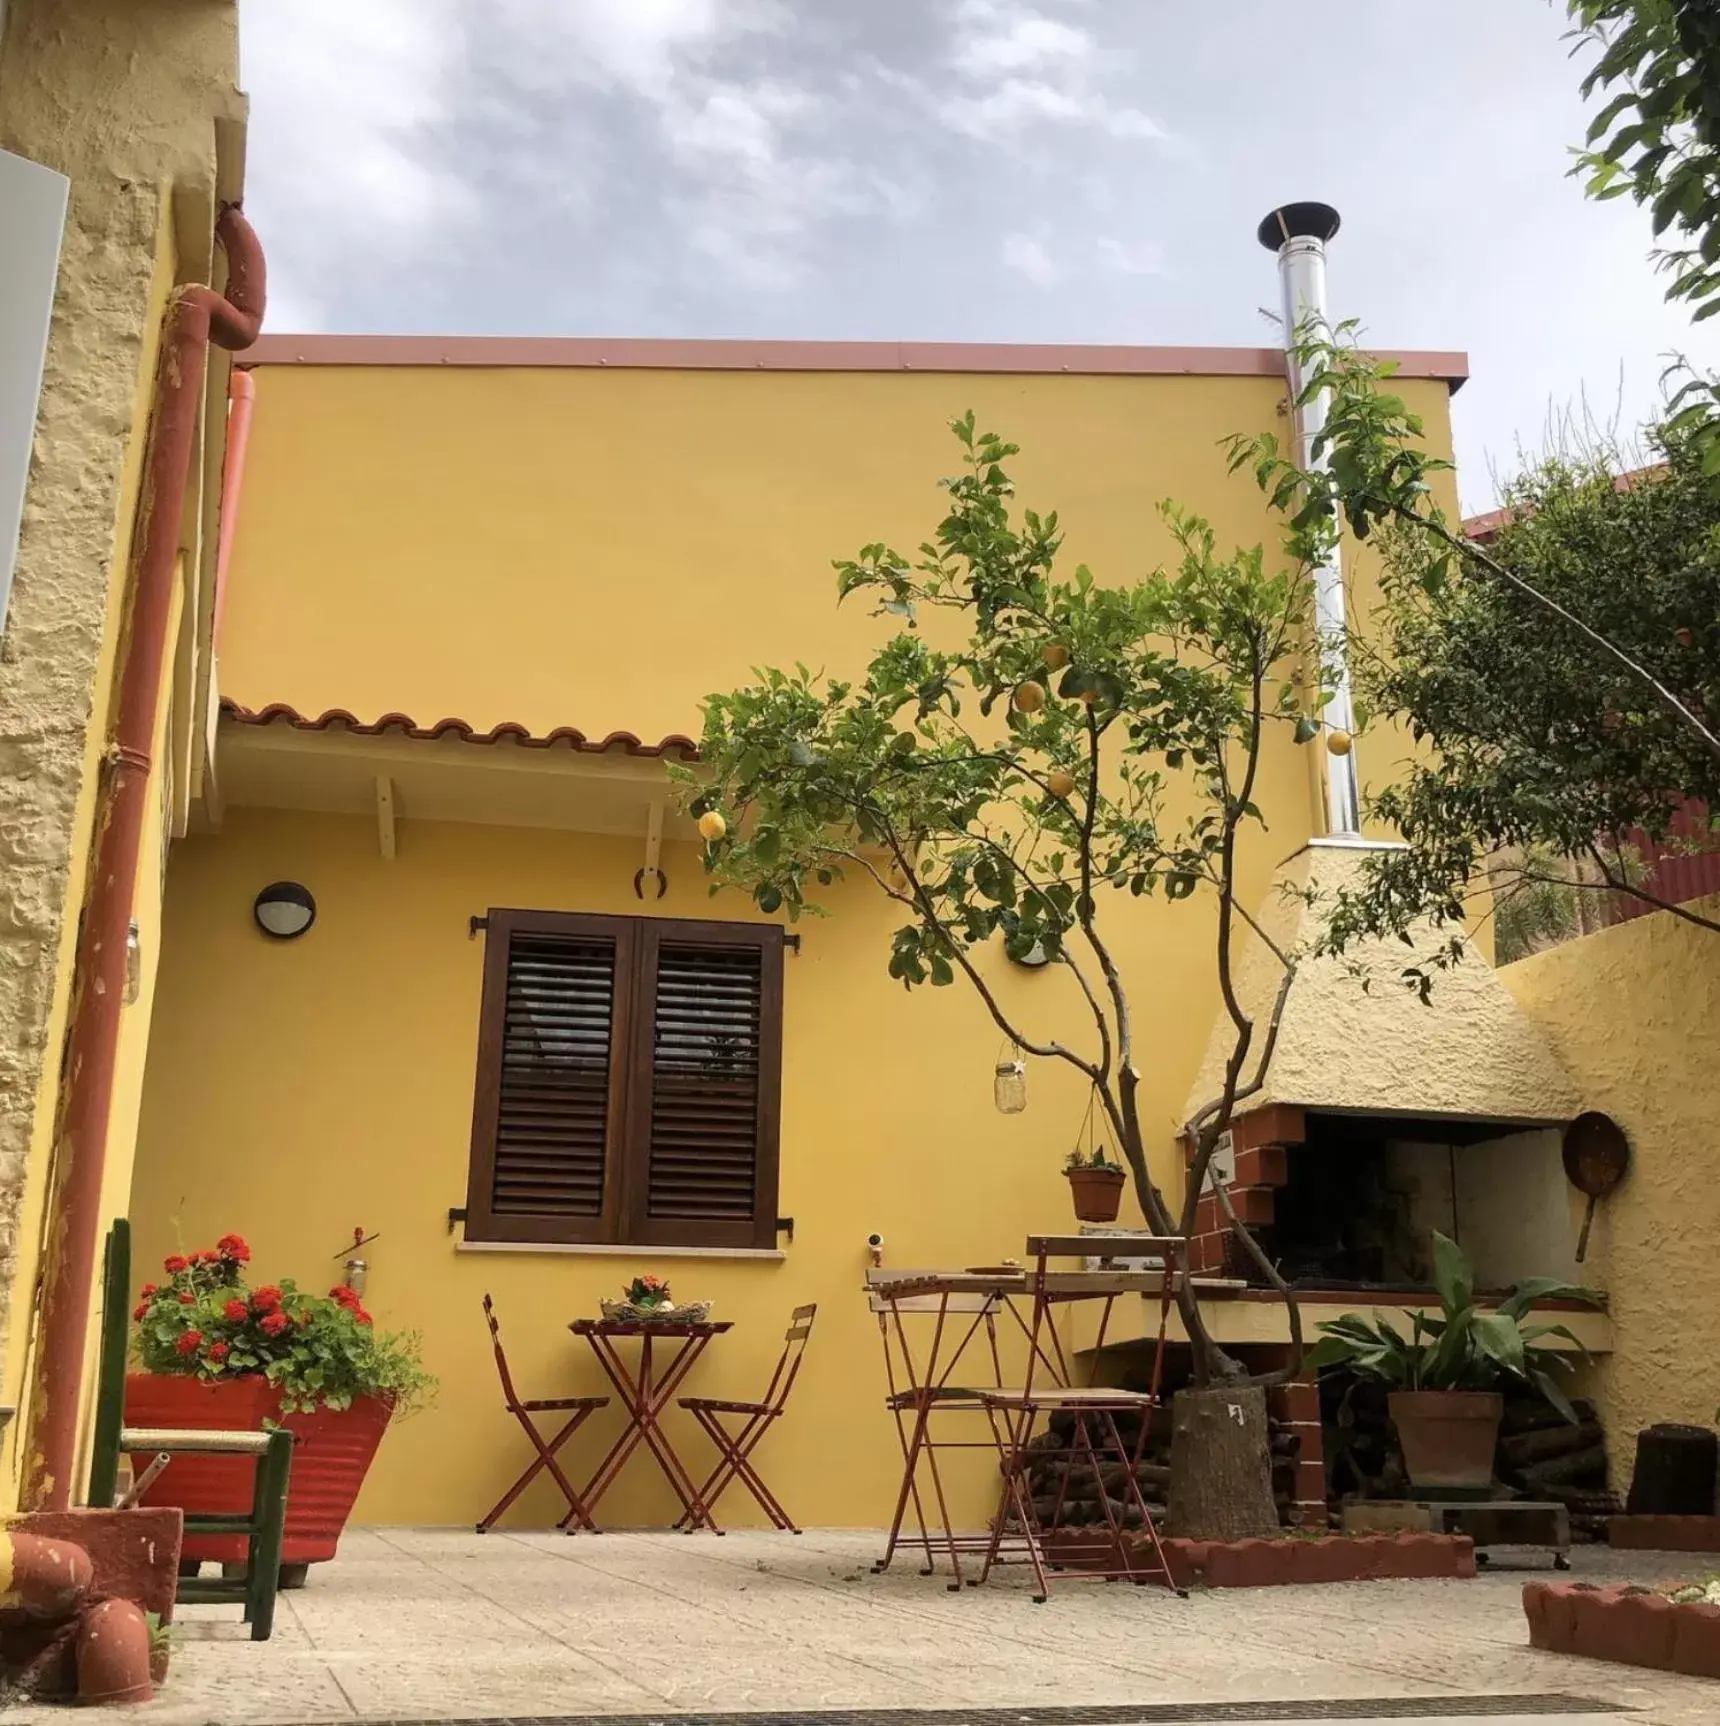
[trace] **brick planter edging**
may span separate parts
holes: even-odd
[[[1591,1584],[1535,1581],[1524,1585],[1523,1601],[1532,1647],[1701,1677],[1720,1678],[1720,1607],[1704,1604],[1675,1604],[1663,1594],[1632,1585],[1595,1586]]]
[[[1468,1537],[1415,1532],[1249,1539],[1233,1542],[1209,1542],[1167,1537],[1160,1542],[1176,1585],[1226,1588],[1321,1584],[1392,1579],[1469,1578],[1476,1576],[1474,1545]],[[1133,1547],[1136,1565],[1151,1560],[1137,1541]],[[1059,1563],[1058,1542],[1048,1542],[1047,1558]],[[1072,1551],[1060,1561],[1079,1568],[1082,1558]],[[1094,1551],[1088,1536],[1087,1553]]]
[[[1627,1515],[1610,1517],[1608,1524],[1608,1542],[1613,1548],[1635,1550],[1720,1552],[1720,1516],[1686,1515]]]

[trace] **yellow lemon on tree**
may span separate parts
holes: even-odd
[[[1047,778],[1047,785],[1052,794],[1060,798],[1067,798],[1075,788],[1074,775],[1062,767],[1051,770]]]
[[[699,832],[706,841],[714,843],[720,840],[727,834],[727,824],[725,818],[719,812],[712,810],[701,814],[697,823]]]
[[[1017,711],[1027,714],[1037,713],[1043,709],[1046,698],[1044,688],[1036,682],[1029,681],[1017,687],[1012,698],[1013,704]]]
[[[1345,756],[1351,752],[1353,740],[1350,731],[1334,728],[1327,732],[1327,749],[1332,755]]]
[[[1068,648],[1061,643],[1053,642],[1046,645],[1042,652],[1042,661],[1050,669],[1060,669],[1068,664],[1070,656]]]

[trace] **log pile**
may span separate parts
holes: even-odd
[[[1580,1419],[1574,1427],[1538,1398],[1508,1398],[1495,1463],[1496,1476],[1515,1498],[1563,1503],[1568,1508],[1574,1540],[1593,1542],[1605,1541],[1607,1518],[1620,1512],[1620,1503],[1608,1484],[1608,1456],[1604,1433],[1594,1403],[1580,1398],[1573,1405]]]
[[[1076,1420],[1068,1410],[1051,1414],[1046,1430],[1029,1442],[1031,1457],[1029,1480],[1036,1515],[1043,1526],[1086,1527],[1106,1525],[1106,1506],[1120,1527],[1140,1527],[1141,1515],[1128,1490],[1127,1466],[1118,1460],[1102,1461],[1097,1472],[1087,1457],[1071,1454]],[[1170,1477],[1171,1422],[1167,1406],[1152,1411],[1145,1445],[1133,1470],[1146,1508],[1161,1527],[1165,1519]],[[1289,1526],[1300,1436],[1284,1424],[1272,1420],[1270,1438],[1274,1495],[1281,1523]],[[1116,1416],[1122,1445],[1133,1455],[1141,1434],[1141,1416],[1127,1413]]]
[[[1541,1399],[1526,1396],[1507,1398],[1495,1462],[1496,1496],[1507,1499],[1554,1502],[1567,1506],[1574,1539],[1587,1542],[1605,1541],[1607,1519],[1620,1511],[1619,1501],[1608,1485],[1608,1456],[1604,1432],[1593,1402],[1579,1399],[1573,1404],[1579,1418],[1573,1426]],[[1357,1382],[1335,1403],[1325,1407],[1328,1458],[1332,1460],[1333,1489],[1337,1496],[1368,1499],[1412,1499],[1417,1496],[1405,1473],[1382,1387]]]

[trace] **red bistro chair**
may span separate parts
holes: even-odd
[[[536,1450],[536,1458],[496,1505],[476,1525],[476,1532],[485,1534],[542,1470],[548,1469],[570,1506],[568,1522],[576,1522],[595,1533],[595,1526],[584,1504],[556,1461],[557,1453],[586,1420],[610,1401],[607,1397],[597,1396],[522,1401],[518,1398],[505,1355],[490,1294],[483,1295],[483,1305],[507,1411],[518,1421]],[[558,1431],[546,1441],[532,1416],[545,1413],[566,1414],[568,1418]]]
[[[679,1406],[694,1416],[720,1453],[721,1461],[694,1497],[716,1534],[725,1533],[709,1514],[720,1496],[738,1476],[778,1529],[798,1534],[802,1532],[767,1488],[750,1461],[752,1451],[784,1411],[797,1376],[817,1311],[816,1304],[795,1308],[785,1338],[785,1348],[762,1399],[755,1402],[697,1398],[680,1398]],[[724,1422],[723,1416],[739,1418],[740,1424],[732,1430]],[[675,1526],[685,1525],[690,1518],[685,1514]]]

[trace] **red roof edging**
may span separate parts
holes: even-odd
[[[463,719],[449,717],[424,727],[402,712],[386,713],[373,722],[363,722],[347,709],[328,709],[315,716],[306,715],[289,704],[277,702],[253,710],[225,697],[220,704],[222,716],[240,724],[258,726],[285,724],[296,730],[325,732],[335,728],[359,736],[398,735],[422,741],[453,737],[462,742],[485,745],[507,741],[524,748],[548,749],[564,743],[573,752],[600,754],[618,750],[630,756],[655,758],[675,753],[685,759],[697,759],[697,743],[682,734],[669,734],[653,745],[626,731],[613,731],[596,741],[574,727],[560,727],[540,736],[519,722],[502,722],[484,733]]]
[[[265,334],[239,357],[240,366],[587,367],[591,368],[830,372],[835,371],[1105,375],[1150,375],[1284,377],[1283,348],[1155,345],[471,336]],[[1444,380],[1455,391],[1469,376],[1468,355],[1460,351],[1380,350],[1376,357],[1395,361],[1401,377]]]

